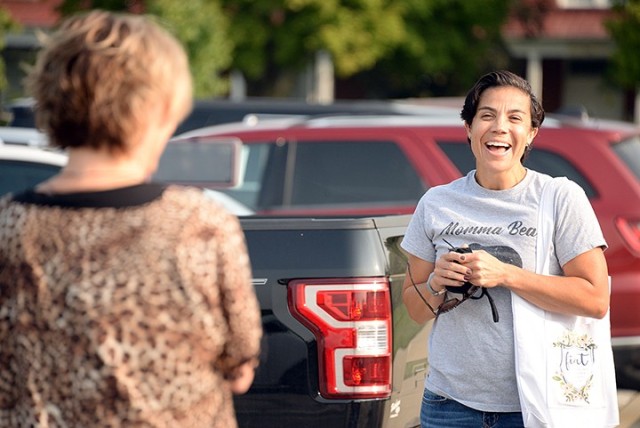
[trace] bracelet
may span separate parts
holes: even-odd
[[[433,271],[429,276],[426,282],[427,287],[430,292],[433,296],[439,296],[445,293],[446,293],[446,288],[441,289],[443,290],[437,291],[434,289],[432,287],[430,282],[434,274]]]

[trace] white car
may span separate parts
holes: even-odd
[[[62,152],[39,146],[25,145],[20,143],[16,144],[6,144],[0,141],[0,197],[8,193],[16,193],[32,187],[57,173],[67,163],[67,156]],[[205,188],[205,194],[220,203],[228,210],[238,216],[250,215],[254,213],[241,203],[221,192]]]
[[[0,126],[0,142],[7,144],[14,144],[45,147],[49,143],[46,134],[34,128]]]
[[[44,148],[37,145],[9,144],[0,141],[0,196],[10,192],[15,193],[31,187],[40,182],[45,180],[58,172],[67,163],[67,156],[63,153]]]

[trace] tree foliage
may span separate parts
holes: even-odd
[[[97,9],[116,11],[143,12],[157,16],[161,23],[173,33],[181,42],[187,51],[194,80],[194,92],[197,97],[204,97],[224,94],[228,89],[228,80],[224,75],[230,67],[233,48],[232,42],[228,35],[228,24],[217,0],[191,0],[185,1],[165,0],[64,0],[59,9],[64,16],[84,10]]]
[[[273,2],[257,2],[250,0],[221,0],[231,20],[232,33],[237,42],[236,64],[251,77],[258,77],[273,62],[274,66],[302,67],[316,50],[324,49],[333,54],[337,75],[349,75],[372,65],[403,38],[403,29],[399,5],[383,0],[355,0],[349,1],[327,0],[277,0]]]
[[[136,1],[128,0],[65,0],[58,6],[58,11],[63,15],[69,15],[81,11],[91,9],[99,9],[111,11],[128,11],[138,3]]]
[[[282,70],[300,70],[308,65],[318,50],[325,50],[331,53],[337,76],[349,76],[362,70],[371,68],[376,62],[388,55],[403,41],[406,35],[403,21],[404,11],[404,2],[400,0],[278,0],[268,1],[242,0],[221,0],[225,12],[230,19],[232,36],[237,44],[233,64],[251,80],[264,83],[273,82]]]
[[[640,56],[637,55],[640,50],[640,0],[627,0],[623,1],[619,1],[613,6],[614,13],[614,17],[605,24],[610,34],[616,45],[616,49],[613,55],[612,60],[611,73],[614,80],[624,88],[633,90],[640,87]]]
[[[4,9],[0,7],[0,52],[5,46],[5,35],[11,31],[15,31],[20,29],[20,25],[12,19],[8,12]],[[0,90],[3,90],[7,87],[8,83],[6,76],[6,69],[4,61],[0,56]]]
[[[338,77],[345,78],[356,75],[368,88],[385,88],[395,93],[415,96],[434,93],[443,88],[459,90],[473,82],[481,71],[505,65],[507,56],[501,48],[500,30],[508,15],[510,0],[485,0],[481,2],[462,0],[274,0],[269,2],[250,0],[221,0],[224,10],[230,18],[232,31],[237,47],[233,63],[251,79],[273,82],[279,70],[293,67],[299,69],[308,64],[315,50],[324,49],[331,53]]]
[[[409,96],[462,95],[482,73],[491,69],[508,67],[508,56],[503,47],[501,35],[501,27],[508,17],[510,0],[484,0],[480,2],[461,0],[406,0],[405,22],[406,36],[402,43],[396,47],[391,55],[380,61],[372,71],[365,73],[366,77],[385,82],[389,85],[392,96],[403,97]],[[368,87],[380,86],[371,82]]]
[[[274,94],[277,83],[307,67],[318,50],[325,50],[331,54],[337,76],[344,79],[355,75],[368,86],[390,89],[395,93],[414,96],[436,94],[446,88],[457,92],[466,87],[483,71],[506,64],[506,56],[501,49],[500,27],[507,17],[510,0],[484,0],[480,2],[464,0],[171,0],[64,0],[61,10],[66,13],[89,7],[122,10],[144,7],[170,23],[189,51],[199,95],[220,93],[226,87],[217,77],[224,70],[239,69],[247,78],[253,95]]]
[[[164,0],[149,0],[148,11],[161,17],[173,30],[177,37],[184,45],[189,56],[191,69],[194,77],[194,91],[197,97],[225,94],[228,89],[228,80],[224,75],[231,65],[233,46],[232,42],[228,36],[228,28],[227,21],[220,8],[218,2],[209,0],[192,0],[186,1]]]

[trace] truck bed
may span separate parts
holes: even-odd
[[[261,307],[264,330],[261,359],[252,388],[247,394],[234,398],[240,427],[404,427],[419,426],[419,411],[427,365],[427,338],[430,325],[420,327],[410,319],[402,303],[401,290],[407,260],[399,246],[411,216],[396,216],[352,218],[241,218],[252,264],[254,284]],[[327,370],[332,368],[322,360],[324,340],[318,345],[319,336],[312,323],[302,319],[293,307],[295,284],[330,284],[335,288],[348,288],[358,282],[387,284],[390,297],[391,339],[391,380],[387,394],[381,397],[374,391],[369,398],[366,388],[350,387],[329,397],[322,391]]]

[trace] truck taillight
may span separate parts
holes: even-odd
[[[358,278],[360,279],[302,280],[292,281],[289,285],[289,305],[293,315],[315,334],[318,348],[320,389],[321,395],[326,398],[387,398],[391,392],[391,304],[388,280],[382,278]]]
[[[620,234],[624,240],[631,250],[637,254],[640,254],[640,220],[631,220],[627,218],[621,217],[616,218],[616,226]]]

